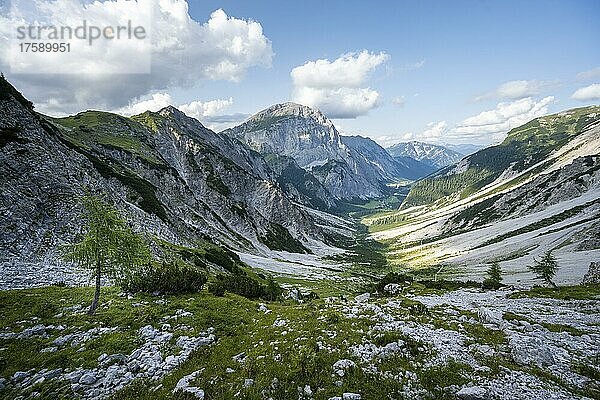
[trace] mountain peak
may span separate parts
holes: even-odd
[[[2,74],[0,77],[0,100],[10,100],[10,95],[19,103],[27,109],[33,111],[34,106],[32,102],[26,99]]]
[[[323,125],[333,126],[333,123],[320,111],[307,106],[292,102],[286,102],[273,105],[257,113],[248,119],[249,121],[256,120],[261,120],[267,118],[275,118],[294,117],[312,119]]]
[[[159,114],[164,116],[179,117],[187,116],[181,111],[172,105],[169,105],[159,110]]]
[[[429,143],[425,143],[417,141],[409,141],[411,142],[398,143],[386,149],[393,157],[409,157],[425,163],[437,168],[440,168],[454,163],[458,161],[462,158],[462,154],[442,146]]]
[[[163,117],[170,118],[179,123],[186,124],[199,125],[205,129],[204,125],[200,121],[195,118],[189,116],[174,106],[172,105],[168,105],[160,110],[158,113]]]

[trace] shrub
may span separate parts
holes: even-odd
[[[164,261],[158,264],[149,264],[137,270],[125,278],[120,283],[123,290],[133,293],[139,292],[167,294],[167,295],[199,292],[207,281],[207,278],[205,274],[186,263],[181,260],[177,260],[169,262]]]
[[[536,275],[536,279],[542,280],[546,283],[554,288],[558,287],[552,280],[558,270],[558,266],[556,258],[552,255],[551,251],[547,251],[544,255],[540,260],[534,259],[534,264],[528,267],[530,271]]]
[[[204,255],[205,259],[210,262],[219,265],[228,271],[234,274],[242,274],[243,272],[239,265],[241,261],[238,255],[228,250],[218,247],[211,247],[207,249]]]
[[[221,297],[225,295],[225,290],[226,292],[225,286],[221,280],[218,280],[218,281],[210,283],[208,287],[208,291],[213,295]]]
[[[272,277],[268,277],[266,285],[261,284],[258,280],[248,276],[239,274],[231,275],[219,274],[216,281],[209,286],[209,291],[213,294],[219,296],[224,295],[225,291],[237,294],[250,299],[262,299],[272,301],[279,299],[283,291],[281,287],[276,283]]]
[[[385,276],[377,283],[376,288],[378,292],[383,293],[386,285],[391,284],[400,284],[402,285],[407,284],[411,284],[413,281],[413,277],[400,273],[394,272],[390,272]]]
[[[265,288],[265,292],[263,298],[266,300],[270,301],[274,301],[280,298],[283,292],[283,291],[280,285],[276,282],[275,281],[271,275],[267,279],[267,284]]]

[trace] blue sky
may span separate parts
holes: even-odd
[[[109,21],[131,14],[133,19],[140,13],[135,4],[154,6],[152,72],[146,75],[114,75],[74,74],[68,75],[12,74],[0,55],[0,68],[44,112],[57,115],[93,108],[131,114],[172,104],[216,130],[223,129],[272,104],[293,100],[321,109],[344,134],[359,134],[371,137],[384,145],[413,139],[436,143],[493,143],[501,140],[509,129],[542,114],[600,102],[600,1],[382,1],[377,3],[362,1],[228,1],[140,0],[107,7],[107,2],[95,4],[94,15]],[[86,56],[69,60],[83,70],[94,70],[100,61],[117,68],[136,61],[122,56],[123,51],[107,52],[99,47],[87,50]],[[55,0],[47,18],[75,24],[82,13],[74,13],[73,0]]]
[[[433,122],[446,121],[450,125],[483,111],[494,109],[499,102],[513,100],[491,96],[475,101],[505,82],[519,80],[533,80],[550,82],[533,98],[556,97],[548,109],[554,111],[598,102],[597,100],[577,101],[569,97],[577,88],[600,81],[600,76],[592,82],[581,82],[576,79],[577,74],[600,67],[600,2],[596,1],[424,1],[420,2],[308,1],[297,3],[274,1],[199,1],[190,3],[190,13],[196,20],[204,20],[214,9],[221,8],[230,16],[253,19],[261,23],[265,35],[271,40],[275,55],[270,69],[251,69],[241,83],[203,82],[188,96],[195,97],[199,91],[204,98],[233,96],[234,102],[232,111],[250,113],[274,103],[289,100],[293,89],[290,73],[291,69],[310,60],[323,59],[334,60],[342,54],[365,49],[377,53],[382,51],[390,56],[390,60],[372,72],[366,84],[380,93],[380,105],[363,116],[335,121],[346,133],[360,133],[374,137],[403,135],[409,132],[417,134]],[[401,108],[391,102],[397,98],[405,98]]]

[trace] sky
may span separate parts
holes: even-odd
[[[600,1],[590,1],[379,1],[245,1],[121,0],[98,2],[75,0],[40,0],[53,6],[35,10],[33,17],[72,26],[91,14],[100,22],[116,24],[127,16],[142,21],[151,33],[149,62],[143,57],[148,48],[126,42],[97,43],[76,54],[44,56],[43,61],[18,64],[10,58],[11,30],[27,16],[6,12],[8,1],[0,0],[0,66],[6,77],[35,102],[38,111],[54,115],[64,115],[87,109],[100,109],[130,115],[150,109],[155,111],[171,103],[217,131],[240,123],[250,115],[276,103],[293,101],[320,109],[344,134],[369,136],[385,147],[409,139],[441,144],[468,143],[486,145],[501,141],[509,130],[536,117],[566,109],[600,103]],[[11,6],[26,6],[27,1],[12,0]],[[128,73],[134,66],[144,73]]]

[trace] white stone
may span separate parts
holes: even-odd
[[[359,303],[361,303],[368,302],[368,301],[370,298],[370,293],[366,292],[367,293],[364,293],[355,297],[355,301]]]
[[[94,373],[87,373],[83,375],[82,375],[80,379],[79,378],[79,383],[83,385],[90,385],[94,384],[97,380],[97,379]]]
[[[478,386],[473,386],[469,387],[462,388],[462,389],[456,393],[457,397],[463,400],[486,400],[487,398],[486,396],[487,392],[485,388]]]

